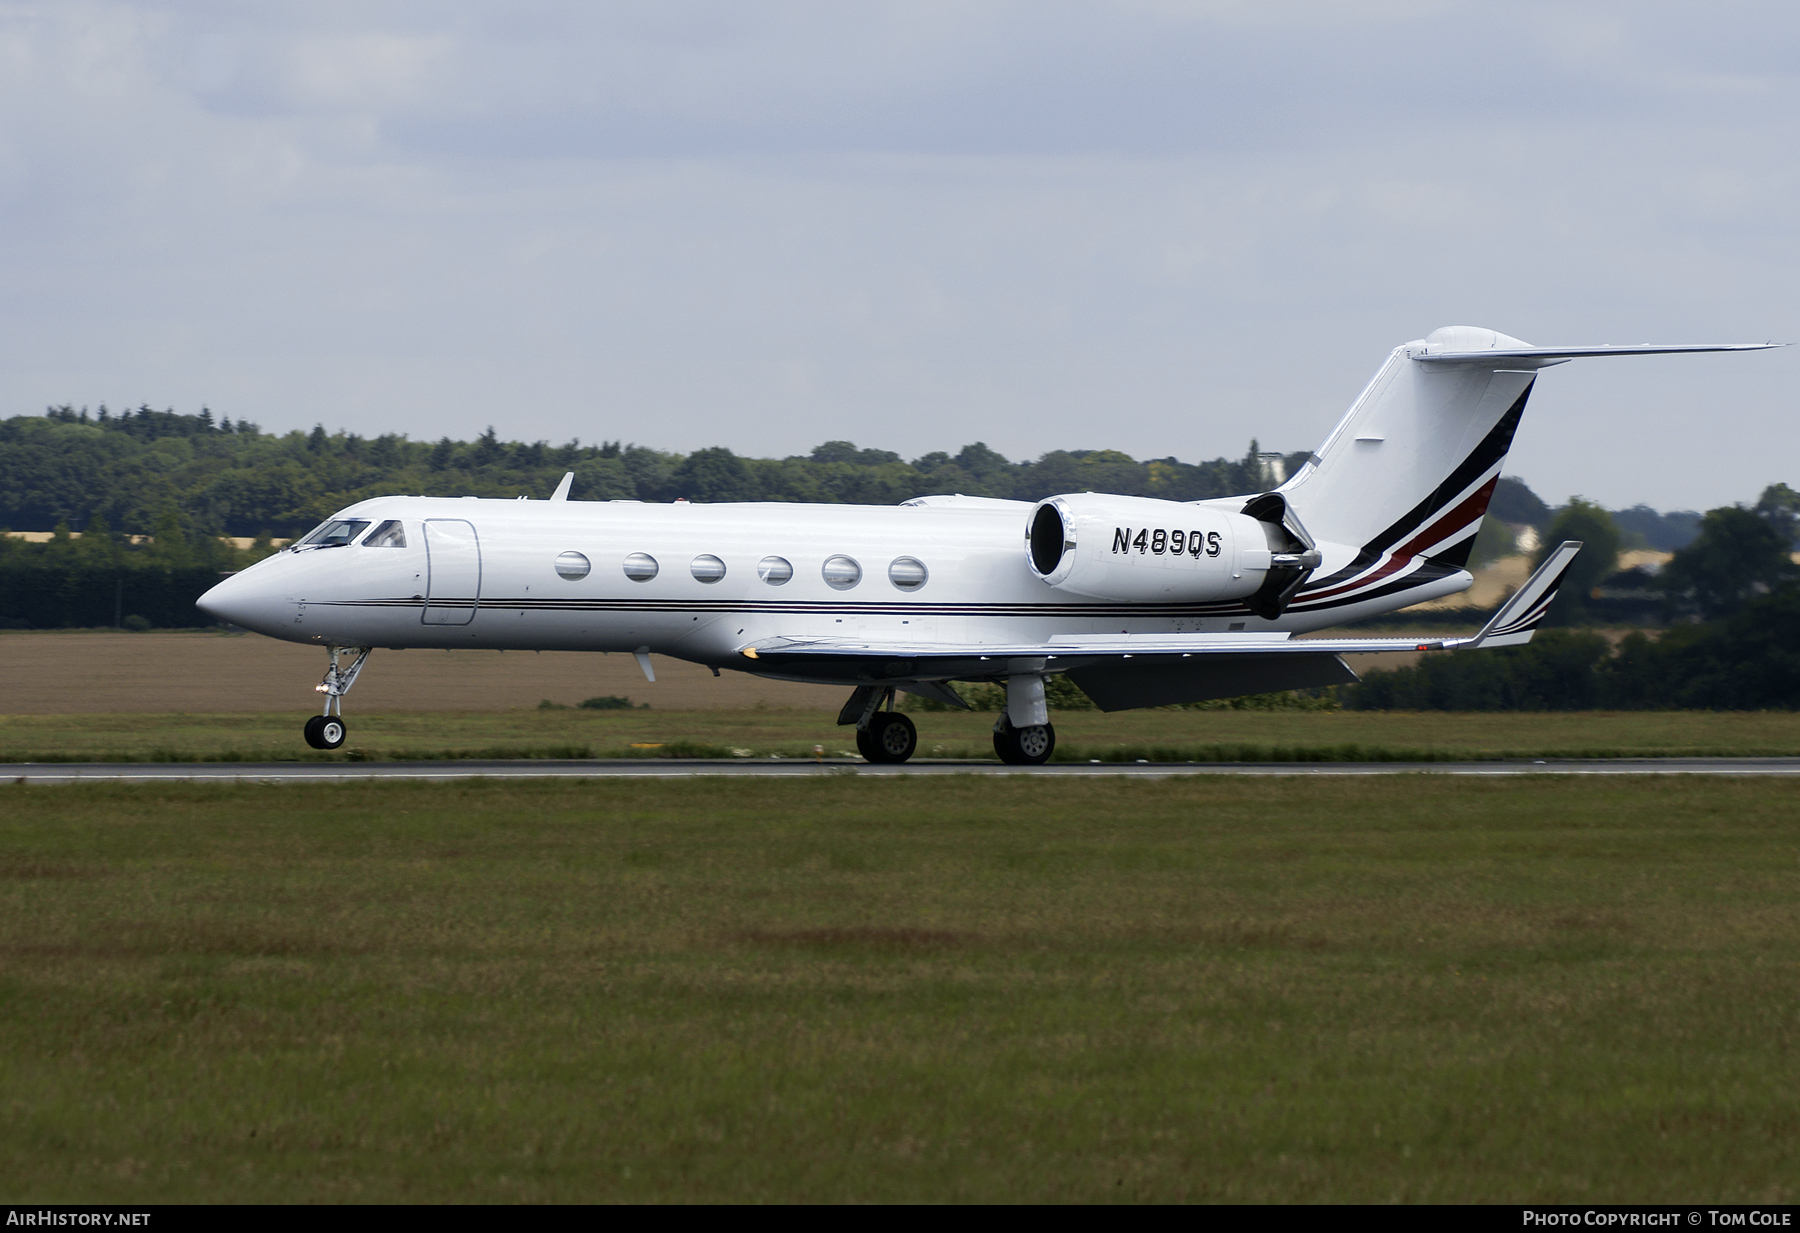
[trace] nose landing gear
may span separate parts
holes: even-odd
[[[373,648],[367,647],[332,647],[327,647],[330,661],[322,683],[314,688],[326,696],[322,714],[309,719],[304,727],[304,737],[308,745],[316,749],[331,750],[341,747],[347,736],[347,728],[341,716],[341,697],[350,690]],[[341,661],[346,652],[354,656],[346,667]]]
[[[308,745],[316,749],[329,750],[338,748],[343,744],[347,734],[347,729],[340,717],[312,716],[304,726],[304,735]]]

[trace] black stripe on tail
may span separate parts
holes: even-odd
[[[1348,581],[1372,565],[1384,552],[1415,532],[1485,473],[1505,457],[1509,451],[1534,383],[1529,384],[1465,460],[1423,500],[1365,544],[1350,564],[1330,577],[1312,580],[1305,590],[1311,591]],[[1465,566],[1474,540],[1469,537],[1433,559],[1456,568]],[[1486,501],[1476,515],[1485,515]]]

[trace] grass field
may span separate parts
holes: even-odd
[[[303,713],[192,715],[0,715],[0,761],[137,760],[348,760],[451,757],[813,757],[817,745],[830,757],[855,757],[853,731],[835,726],[835,712],[814,710],[592,711],[577,710],[358,714],[351,708],[349,744],[333,755],[311,751],[299,737]],[[1434,760],[1559,757],[1800,755],[1800,713],[1726,713],[1690,712],[1449,714],[1345,712],[1139,711],[1107,715],[1091,712],[1055,712],[1059,760],[1245,761]],[[992,757],[992,714],[928,713],[913,716],[920,730],[920,757]]]
[[[1206,778],[1137,782],[779,780],[267,787],[0,787],[0,1077],[0,1184],[16,1202],[782,1200],[1794,1201],[1798,1168],[1800,785],[1781,781],[1660,778],[1457,781],[1409,777],[1334,782]]]

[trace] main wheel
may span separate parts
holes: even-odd
[[[915,752],[917,745],[916,727],[906,715],[896,712],[878,712],[873,716],[865,729],[859,730],[857,737],[858,748],[866,760],[872,763],[898,764],[906,762]]]
[[[342,746],[347,736],[347,728],[340,717],[315,716],[308,720],[304,728],[305,739],[310,746],[317,749],[328,750],[336,749]]]
[[[1004,763],[1016,765],[1040,765],[1049,761],[1055,746],[1054,725],[1047,724],[1016,728],[1007,717],[1001,730],[994,733],[993,742],[996,753]]]

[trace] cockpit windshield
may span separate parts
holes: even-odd
[[[326,522],[292,546],[297,549],[344,546],[353,542],[371,523],[366,520],[342,520],[334,519]]]
[[[407,542],[401,520],[388,520],[381,523],[362,543],[362,547],[406,548]]]

